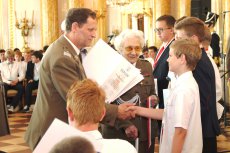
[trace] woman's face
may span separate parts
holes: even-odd
[[[124,42],[123,47],[121,51],[122,56],[126,58],[131,64],[136,63],[138,59],[140,54],[141,54],[142,50],[140,40],[136,37],[132,37],[134,38],[126,38],[126,40]]]

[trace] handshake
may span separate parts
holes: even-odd
[[[127,103],[124,103],[118,106],[118,118],[123,120],[132,119],[130,118],[135,118],[136,115],[141,115],[139,114],[141,107],[135,106],[136,105],[131,103],[125,102]],[[157,96],[153,95],[152,95],[148,97],[148,99],[151,103],[151,106],[154,107],[158,104],[159,101]]]

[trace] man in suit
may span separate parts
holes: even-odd
[[[40,51],[34,51],[32,54],[32,61],[29,61],[27,65],[26,75],[27,83],[25,90],[25,105],[23,109],[23,112],[28,112],[31,104],[32,91],[38,88],[39,80],[39,70],[41,62],[43,55]]]
[[[176,20],[175,19],[173,16],[169,15],[162,15],[164,16],[160,16],[156,21],[156,26],[155,33],[156,31],[158,37],[162,42],[162,44],[157,53],[156,57],[154,61],[153,68],[153,75],[157,80],[157,86],[159,101],[159,108],[164,108],[163,89],[167,89],[169,81],[166,78],[168,74],[169,69],[167,60],[169,56],[169,48],[170,44],[174,41],[174,32],[173,28]],[[158,131],[160,132],[161,130],[161,121],[158,121]],[[160,138],[160,134],[159,132],[158,135]]]
[[[39,141],[42,137],[54,119],[57,118],[65,122],[68,122],[68,117],[66,109],[66,95],[71,85],[74,81],[81,80],[85,79],[86,77],[83,67],[80,61],[79,55],[81,56],[80,50],[90,45],[92,41],[96,36],[97,24],[96,17],[96,13],[89,9],[85,8],[73,8],[68,11],[66,18],[66,31],[64,35],[63,35],[50,45],[46,52],[41,64],[40,69],[40,78],[36,103],[28,128],[25,135],[25,140],[33,150]],[[108,124],[113,125],[117,117],[123,119],[131,117],[131,112],[126,112],[125,110],[128,106],[128,104],[117,107],[118,106],[113,105],[106,105],[107,112],[105,118],[104,116],[103,122]]]
[[[167,89],[168,85],[168,81],[166,78],[168,74],[169,69],[167,60],[169,56],[169,47],[172,42],[174,39],[174,32],[173,28],[175,23],[175,19],[173,16],[169,15],[162,15],[164,16],[160,16],[156,21],[156,27],[155,32],[156,32],[158,37],[162,42],[162,44],[160,48],[159,49],[154,62],[154,69],[153,74],[155,79],[156,78],[157,79],[158,95],[160,101],[159,102],[159,108],[164,108],[163,89]]]

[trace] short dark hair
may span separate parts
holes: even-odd
[[[32,54],[32,56],[36,56],[35,57],[40,59],[41,60],[43,56],[43,54],[39,51],[34,51]]]
[[[48,49],[49,45],[45,45],[43,48],[44,53],[47,49]]]
[[[0,53],[5,53],[5,50],[4,49],[0,49]]]
[[[151,49],[155,52],[159,51],[158,50],[156,46],[151,46],[147,49]]]
[[[163,15],[159,17],[156,21],[165,21],[167,25],[167,26],[172,27],[174,27],[174,25],[176,21],[174,17],[170,15]]]
[[[66,17],[65,21],[66,25],[66,30],[67,32],[71,31],[71,27],[74,22],[77,22],[79,25],[80,26],[85,23],[87,22],[88,17],[90,17],[94,19],[96,19],[96,13],[90,9],[86,8],[73,8],[69,10]]]
[[[95,150],[91,142],[89,141],[85,138],[78,136],[74,136],[72,137],[68,137],[60,141],[60,142],[53,146],[53,147],[49,153],[64,153],[62,152],[71,153],[95,153]]]
[[[20,49],[18,48],[14,48],[14,51],[20,51]]]

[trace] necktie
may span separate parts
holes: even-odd
[[[159,50],[154,62],[153,67],[155,68],[160,57],[164,50],[164,46]]]
[[[79,55],[80,62],[82,63],[82,59],[86,56],[87,52],[87,50],[85,49],[81,49]]]

